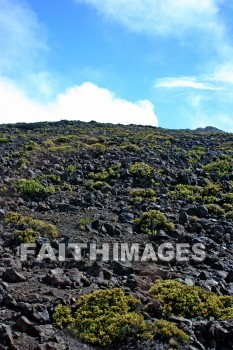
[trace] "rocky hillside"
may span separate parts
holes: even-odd
[[[147,349],[226,350],[233,348],[233,134],[218,132],[179,131],[147,127],[61,121],[56,123],[0,125],[0,349],[41,350]],[[90,247],[102,248],[104,243],[119,248],[117,259],[112,250],[106,259],[100,254],[93,258]],[[72,245],[85,244],[80,257]],[[139,246],[134,256],[130,256],[130,249]],[[31,254],[27,254],[25,243],[30,245]]]

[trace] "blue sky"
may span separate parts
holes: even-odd
[[[228,0],[58,0],[0,0],[0,123],[23,121],[27,122],[66,119],[131,124],[156,125],[168,128],[194,128],[202,126],[212,125],[233,133],[233,24],[232,20],[233,4]]]

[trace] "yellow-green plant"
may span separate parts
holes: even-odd
[[[15,228],[14,235],[15,239],[19,240],[24,243],[34,243],[39,236],[47,235],[53,238],[58,237],[58,232],[55,226],[44,221],[35,219],[31,216],[25,217],[18,213],[8,212],[4,219],[5,224],[11,224]]]
[[[79,337],[87,342],[101,345],[102,346],[108,346],[118,341],[122,341],[126,336],[139,333],[146,328],[146,324],[144,319],[137,309],[139,302],[138,300],[129,295],[125,295],[122,290],[118,288],[116,288],[109,290],[100,290],[96,291],[91,294],[81,296],[77,302],[77,310],[74,317],[73,328]]]
[[[26,180],[28,179],[20,179],[18,183],[18,188],[20,193],[32,197],[38,196],[42,194],[45,189],[44,187],[38,180],[32,179]]]
[[[187,343],[189,342],[189,338],[182,330],[177,327],[175,323],[162,319],[160,320],[155,320],[154,322],[150,323],[147,324],[147,333],[145,333],[146,337],[153,339],[172,342],[170,341],[172,340],[177,340],[182,343]]]
[[[138,177],[143,176],[149,176],[153,173],[154,169],[153,167],[148,164],[147,164],[143,162],[137,162],[133,164],[132,164],[129,170],[129,172],[133,175]]]
[[[224,215],[225,213],[224,209],[222,209],[219,205],[211,203],[212,204],[207,204],[206,206],[209,212],[217,215]]]
[[[79,220],[80,229],[82,230],[86,230],[88,225],[89,225],[90,221],[88,218],[83,218]]]
[[[71,314],[71,309],[67,306],[60,304],[55,308],[55,311],[53,315],[53,321],[55,325],[61,329],[63,329],[68,323],[72,323],[73,321],[72,312]]]
[[[106,146],[104,144],[98,143],[94,143],[90,145],[88,145],[89,150],[91,150],[91,152],[98,156],[99,155],[104,154],[106,151]]]
[[[233,317],[233,297],[229,296],[219,296],[212,292],[208,292],[197,286],[188,286],[180,282],[173,280],[166,280],[162,281],[160,280],[153,285],[149,291],[153,297],[160,300],[163,304],[163,317],[167,318],[172,315],[190,318],[200,317],[205,318],[213,317],[216,319],[223,319]]]
[[[132,199],[133,202],[139,203],[145,199],[149,200],[150,201],[155,202],[156,200],[156,194],[154,190],[152,189],[133,189],[130,193],[130,195]]]
[[[142,213],[140,217],[135,219],[133,224],[135,224],[137,229],[141,232],[149,234],[156,234],[159,229],[161,229],[165,231],[165,232],[174,231],[174,224],[171,222],[167,222],[167,218],[166,218],[165,214],[157,210],[150,210]]]
[[[226,219],[228,219],[233,220],[233,210],[226,213]]]

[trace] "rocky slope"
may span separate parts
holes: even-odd
[[[98,345],[85,344],[68,326],[61,330],[53,323],[53,315],[58,304],[67,305],[73,310],[80,295],[101,289],[121,288],[127,295],[132,295],[140,301],[141,312],[146,321],[161,318],[164,304],[148,292],[155,281],[172,279],[190,286],[196,285],[219,296],[233,296],[233,158],[233,135],[229,133],[184,131],[147,127],[61,121],[56,123],[0,125],[0,345],[0,349],[35,349],[39,350],[54,349],[100,349]],[[188,345],[169,344],[169,338],[137,341],[129,336],[121,343],[114,343],[110,349],[166,349],[170,348],[197,349],[233,349],[233,319],[229,317],[224,320],[211,317],[183,317],[179,313],[170,316],[169,320],[173,322],[189,336],[190,341]],[[90,261],[90,252],[86,249],[80,261],[75,261],[73,249],[67,248],[65,261],[58,261],[59,242],[67,246],[71,243],[96,243],[100,249],[103,243],[139,243],[141,255],[146,244],[151,243],[156,253],[160,244],[169,243],[176,249],[177,244],[186,243],[191,247],[195,244],[203,244],[205,249],[205,259],[198,261],[191,256],[187,261],[177,261],[176,256],[168,261],[144,261],[140,259],[136,261],[102,261],[101,256],[95,261]],[[55,259],[38,261],[36,253],[23,262],[19,247],[22,242],[35,242],[37,254],[44,243],[49,243],[54,251]],[[156,216],[159,212],[165,215],[166,223]]]

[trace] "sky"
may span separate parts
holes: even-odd
[[[233,133],[233,0],[0,0],[0,123],[47,121],[56,121],[61,119],[130,124],[152,125],[167,128],[179,129],[203,127],[210,125]]]

